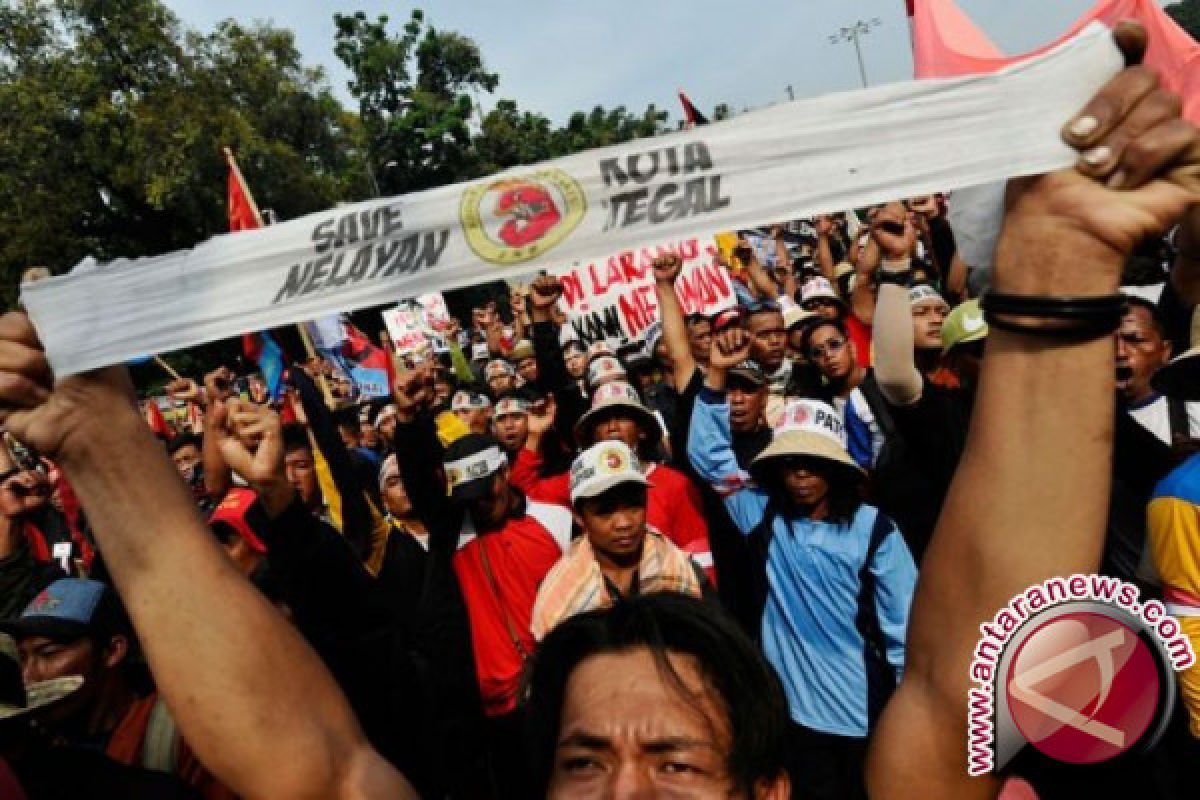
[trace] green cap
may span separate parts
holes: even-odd
[[[942,347],[942,352],[945,353],[957,345],[977,341],[986,338],[988,334],[988,326],[986,322],[978,299],[972,299],[961,304],[952,310],[944,320],[941,331]]]

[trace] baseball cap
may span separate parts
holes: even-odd
[[[526,339],[522,339],[516,343],[509,354],[509,360],[514,363],[523,360],[536,357],[533,343]]]
[[[756,469],[775,459],[788,456],[803,456],[821,459],[862,473],[861,468],[849,454],[846,448],[846,434],[841,416],[831,405],[811,399],[794,399],[787,403],[774,428],[771,442],[751,463]]]
[[[128,631],[129,625],[115,592],[104,583],[89,579],[65,578],[53,582],[34,597],[19,616],[0,622],[0,633],[6,633],[19,640],[33,636],[43,636],[54,640],[73,641],[89,635],[101,636]]]
[[[756,388],[760,387],[767,383],[767,377],[764,371],[754,362],[746,360],[731,368],[728,373],[727,381],[736,379],[741,382],[749,384]]]
[[[459,390],[452,396],[451,407],[451,411],[461,411],[483,409],[491,407],[491,401],[486,394],[477,391],[465,390]]]
[[[615,410],[619,410],[636,420],[652,444],[657,442],[661,435],[661,430],[656,417],[646,408],[636,390],[627,382],[620,380],[603,384],[597,388],[593,396],[591,408],[580,417],[575,427],[576,442],[588,442],[589,429],[601,418],[609,415]]]
[[[573,462],[570,472],[570,494],[573,505],[581,500],[595,497],[621,484],[634,483],[646,486],[648,482],[642,471],[638,458],[622,441],[604,441],[587,448]]]
[[[828,279],[820,276],[811,278],[802,285],[801,292],[801,304],[817,299],[829,299],[843,304],[842,299]]]
[[[942,345],[942,352],[945,353],[955,346],[984,339],[988,334],[988,328],[978,298],[967,301],[952,309],[943,322],[941,331]]]
[[[928,284],[917,284],[909,287],[909,294],[910,306],[914,307],[929,300],[934,300],[944,305],[948,305],[943,297],[938,291]]]
[[[494,410],[494,417],[498,418],[507,415],[528,413],[530,403],[523,397],[516,395],[509,394],[499,399],[496,404]]]
[[[215,529],[220,525],[228,527],[244,540],[251,549],[260,554],[265,554],[268,549],[258,533],[266,529],[268,524],[265,513],[257,503],[257,493],[247,488],[235,487],[229,490],[210,516],[208,525]]]
[[[446,449],[443,460],[446,477],[452,498],[462,501],[468,501],[487,495],[491,486],[491,477],[509,462],[494,437],[481,434],[470,433],[457,439]]]
[[[78,674],[24,685],[16,643],[9,635],[0,634],[0,725],[8,725],[29,717],[37,712],[46,710],[78,689],[84,683],[84,678]]]
[[[616,380],[624,380],[627,376],[626,371],[617,358],[609,353],[591,359],[587,367],[586,378],[589,386],[595,387],[607,381]]]
[[[515,376],[516,372],[512,364],[505,360],[501,359],[495,359],[487,363],[485,370],[485,379],[491,379],[497,377],[507,376],[510,377]]]

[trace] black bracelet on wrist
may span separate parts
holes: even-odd
[[[903,271],[893,272],[878,270],[876,279],[878,285],[891,284],[899,286],[906,289],[911,287],[912,281],[912,268]]]
[[[1008,294],[988,290],[982,297],[981,304],[986,321],[997,329],[1024,334],[1064,339],[1087,340],[1110,334],[1118,328],[1127,308],[1127,298],[1122,294],[1085,297],[1052,297]]]

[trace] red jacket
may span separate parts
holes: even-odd
[[[545,575],[561,556],[570,536],[570,518],[559,509],[547,508],[542,503],[528,502],[523,516],[509,519],[501,530],[477,536],[459,549],[454,557],[453,564],[468,613],[478,679],[485,712],[489,716],[499,716],[515,709],[520,678],[526,656],[535,650],[536,642],[530,630],[531,615],[538,588]]]

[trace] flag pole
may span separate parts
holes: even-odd
[[[305,324],[299,322],[296,326],[305,349],[307,357],[311,360],[318,360],[318,355],[309,333]],[[321,389],[327,407],[331,409],[335,408],[334,399],[326,378],[322,372],[318,371],[316,376],[317,382]]]
[[[153,356],[153,361],[164,370],[175,380],[181,380],[181,375],[163,359],[159,355]]]

